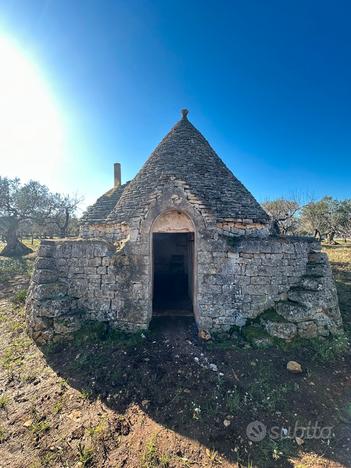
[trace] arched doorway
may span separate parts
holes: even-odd
[[[163,317],[166,316],[193,316],[194,306],[194,292],[195,282],[194,277],[195,251],[194,247],[195,241],[194,225],[188,216],[178,211],[172,210],[163,213],[156,219],[152,227],[151,233],[152,237],[152,260],[153,282],[153,294],[152,298],[153,316]]]

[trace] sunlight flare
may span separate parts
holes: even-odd
[[[1,65],[0,82],[0,139],[1,175],[13,177],[17,176],[23,179],[36,178],[48,184],[54,181],[55,170],[63,157],[64,149],[64,134],[60,115],[50,89],[34,61],[16,44],[7,38],[0,36],[0,61]]]

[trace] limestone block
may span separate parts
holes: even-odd
[[[99,266],[98,268],[97,266],[97,270],[96,273],[102,275],[106,275],[107,273],[107,267],[105,266]]]
[[[50,269],[37,269],[33,271],[32,280],[36,283],[41,284],[52,283],[58,280],[58,272],[54,270]]]
[[[38,251],[38,257],[50,257],[54,256],[55,250],[55,245],[53,244],[45,244],[42,242],[40,247]]]
[[[96,267],[101,266],[102,262],[102,257],[93,257],[88,260],[88,266],[92,267]]]
[[[36,308],[36,315],[39,317],[45,317],[50,318],[59,317],[68,313],[71,309],[71,301],[67,298],[63,299],[46,300],[40,303]]]
[[[302,288],[309,290],[317,291],[322,289],[323,287],[322,282],[319,280],[315,278],[311,277],[305,277],[301,279],[300,283]]]
[[[318,334],[318,328],[315,322],[311,321],[307,321],[303,322],[298,323],[298,333],[301,337],[308,338],[312,338],[317,336]]]
[[[35,269],[41,269],[52,270],[56,268],[56,262],[54,258],[50,257],[38,257],[35,263]]]
[[[61,298],[65,296],[67,291],[65,286],[58,282],[54,283],[44,284],[38,284],[33,290],[33,296],[35,299],[42,300],[48,299]]]
[[[282,315],[286,320],[294,322],[301,322],[313,318],[314,313],[312,312],[304,306],[290,301],[284,301],[282,302],[277,302],[275,306],[278,314]]]

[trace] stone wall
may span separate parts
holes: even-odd
[[[271,234],[272,228],[271,222],[266,224],[260,223],[256,223],[251,219],[244,219],[242,220],[236,220],[235,222],[231,220],[225,220],[220,222],[216,225],[219,230],[224,232],[226,235],[235,237],[246,236],[254,236],[265,237]]]
[[[130,232],[129,226],[125,223],[109,223],[111,224],[103,223],[85,223],[80,225],[80,237],[87,239],[97,239],[101,238],[112,242],[127,238]]]
[[[87,320],[107,321],[112,325],[125,330],[135,330],[147,328],[147,318],[150,313],[145,306],[143,286],[148,279],[147,274],[148,259],[128,253],[124,245],[118,249],[112,244],[103,240],[79,240],[42,241],[36,260],[27,302],[27,324],[33,338],[41,343],[71,335],[76,330]]]
[[[194,302],[195,316],[199,327],[212,331],[227,331],[234,325],[243,326],[262,316],[261,324],[271,335],[289,339],[296,335],[305,336],[325,335],[339,332],[342,326],[335,287],[326,255],[321,253],[319,244],[311,239],[287,237],[228,237],[225,232],[213,228],[197,233]],[[27,323],[33,338],[40,342],[47,342],[69,336],[87,320],[103,321],[121,329],[133,331],[147,328],[152,316],[152,274],[150,255],[150,245],[142,236],[134,241],[126,239],[116,245],[105,240],[89,239],[43,241],[38,253],[27,302]],[[267,309],[273,310],[280,320],[264,319]]]
[[[200,322],[203,328],[220,331],[227,330],[232,326],[243,326],[269,309],[274,310],[279,320],[275,323],[268,321],[262,324],[271,335],[289,339],[296,335],[307,336],[325,335],[338,332],[342,326],[336,290],[326,254],[322,253],[319,243],[309,238],[295,237],[276,237],[272,236],[264,239],[244,237],[240,238],[223,238],[227,245],[227,251],[222,245],[217,251],[213,251],[199,259],[198,274],[198,303],[201,314]]]

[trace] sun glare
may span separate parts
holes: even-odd
[[[64,149],[63,127],[59,113],[51,92],[37,65],[14,43],[0,35],[0,175],[12,177],[17,176],[24,180],[35,179],[50,185],[55,185],[55,171],[63,157]]]

